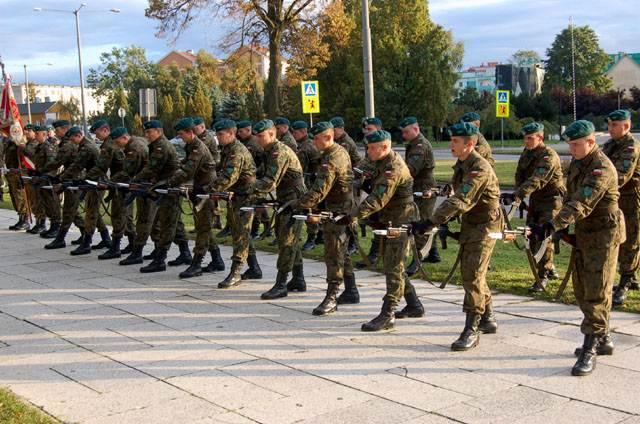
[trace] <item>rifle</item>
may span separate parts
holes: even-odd
[[[146,198],[152,197],[149,190],[152,184],[147,182],[141,182],[133,183],[128,184],[122,183],[117,183],[117,186],[123,189],[128,191],[124,201],[125,206],[129,206],[137,197]]]
[[[294,220],[302,221],[306,222],[310,224],[317,224],[323,222],[336,222],[345,217],[345,214],[335,214],[329,211],[323,211],[315,213],[312,212],[305,215],[303,214],[296,214],[292,216]]]
[[[428,199],[436,197],[450,197],[453,193],[452,187],[448,184],[442,186],[438,186],[426,189],[422,191],[416,192],[413,193],[414,197],[419,198]]]

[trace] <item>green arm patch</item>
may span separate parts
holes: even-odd
[[[469,193],[471,189],[471,185],[467,183],[464,183],[461,187],[461,189],[460,189],[463,194],[465,194]]]
[[[584,186],[582,192],[583,196],[586,198],[591,197],[593,193],[593,187],[589,186]]]
[[[542,175],[546,173],[547,172],[547,168],[543,167],[538,167],[537,170],[538,173]]]
[[[387,190],[387,186],[383,185],[378,185],[380,186],[377,186],[376,190],[379,195],[383,195],[386,191]]]

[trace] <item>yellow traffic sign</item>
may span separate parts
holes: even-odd
[[[508,118],[510,115],[510,91],[506,90],[496,90],[496,117],[501,118]]]
[[[313,114],[320,113],[320,105],[319,86],[318,81],[302,81],[301,84],[303,112],[303,114]]]

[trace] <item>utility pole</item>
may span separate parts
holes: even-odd
[[[576,83],[575,60],[575,52],[574,33],[574,29],[573,20],[571,16],[570,18],[571,43],[572,70],[572,88],[573,110],[573,120],[575,121],[577,120],[576,91]]]
[[[374,89],[372,65],[371,38],[370,26],[369,19],[369,0],[362,0],[362,27],[363,49],[364,86],[365,96],[365,112],[367,117],[375,117]]]

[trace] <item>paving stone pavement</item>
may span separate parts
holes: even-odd
[[[231,290],[216,289],[225,272],[182,281],[176,276],[182,268],[151,275],[140,274],[137,267],[119,267],[116,261],[97,261],[97,255],[70,257],[69,248],[46,252],[42,238],[5,230],[14,220],[13,212],[0,210],[0,318],[0,384],[64,422],[79,423],[406,423],[486,422],[491,423],[640,422],[640,405],[635,397],[640,379],[640,315],[612,312],[616,355],[600,358],[594,375],[584,378],[570,377],[574,349],[581,341],[578,308],[505,294],[494,297],[500,328],[498,334],[482,336],[479,347],[467,353],[450,352],[449,346],[462,329],[464,318],[461,311],[462,290],[455,286],[442,291],[418,280],[416,286],[428,313],[424,319],[399,320],[394,331],[373,334],[360,332],[360,324],[378,314],[384,289],[384,276],[367,271],[357,271],[362,303],[343,307],[329,317],[313,317],[310,311],[323,299],[325,268],[321,262],[304,261],[309,291],[266,303],[258,295],[270,287],[276,274],[274,254],[259,255],[265,277],[260,281],[248,281]],[[231,250],[223,247],[223,257],[228,258]]]

